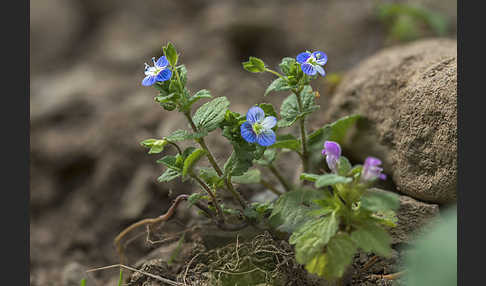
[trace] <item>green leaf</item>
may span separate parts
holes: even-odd
[[[303,109],[303,113],[310,113],[318,109],[320,107],[319,106],[315,104],[315,94],[312,89],[313,88],[309,85],[305,85],[300,94],[302,101]]]
[[[223,186],[224,182],[224,180],[218,176],[217,172],[212,168],[200,168],[199,173],[199,177],[210,186],[215,186],[218,188]]]
[[[352,181],[352,179],[334,174],[325,174],[318,177],[315,183],[315,187],[318,188],[333,185],[340,183],[344,183],[342,184],[348,183]]]
[[[392,254],[392,250],[390,246],[392,239],[390,235],[381,227],[374,222],[366,221],[355,225],[356,230],[351,233],[351,239],[355,242],[358,247],[367,252],[372,252],[376,254],[381,256],[388,257]]]
[[[316,146],[317,144],[317,147],[322,149],[323,144],[325,140],[330,137],[330,136],[332,132],[332,127],[329,125],[327,125],[323,127],[318,129],[312,133],[308,136],[308,144],[311,146]]]
[[[168,182],[182,175],[181,174],[179,171],[169,168],[162,174],[162,175],[157,178],[157,181],[160,182]]]
[[[322,148],[323,143],[327,140],[331,141],[335,141],[339,143],[339,144],[343,144],[343,141],[347,132],[361,116],[357,114],[353,115],[347,116],[341,118],[330,124],[328,124],[310,134],[309,137],[309,145],[313,145],[314,149],[318,148]]]
[[[163,48],[163,50],[164,54],[172,67],[176,66],[176,65],[178,61],[178,55],[174,45],[173,44],[169,42],[167,46]]]
[[[277,118],[278,118],[278,116],[272,104],[268,103],[260,103],[258,106],[263,110],[266,116],[273,116]]]
[[[187,82],[187,70],[185,66],[186,65],[179,65],[177,68],[177,69],[179,73],[182,85],[185,86]]]
[[[317,205],[312,201],[316,199],[322,198],[326,195],[321,191],[310,189],[301,189],[298,190],[287,192],[280,196],[278,200],[274,204],[270,220],[271,225],[279,230],[291,233],[292,232],[309,219],[308,215],[310,211],[317,209]]]
[[[244,69],[250,72],[256,73],[265,71],[265,66],[264,62],[260,59],[255,57],[249,57],[249,61],[245,62],[242,63]]]
[[[301,180],[304,180],[312,182],[316,182],[317,180],[321,175],[316,174],[302,173],[300,177]]]
[[[183,169],[182,173],[183,177],[185,177],[191,172],[193,167],[206,153],[207,152],[202,149],[196,149],[188,156],[187,157],[184,161]]]
[[[300,112],[298,100],[296,95],[294,94],[289,95],[282,103],[280,111],[281,119],[278,123],[278,127],[287,127],[292,125],[296,121],[304,117],[319,108],[319,106],[314,104],[314,99],[315,97],[310,86],[305,86],[300,94],[302,102],[302,112]]]
[[[400,200],[399,195],[394,193],[375,189],[373,189],[365,193],[361,198],[361,207],[372,212],[386,211],[390,210],[397,211],[400,205]]]
[[[272,145],[267,148],[273,148],[288,149],[293,150],[299,152],[300,150],[300,144],[301,146],[300,140],[296,139],[287,139],[289,140],[285,140],[277,141]]]
[[[193,120],[199,131],[200,130],[204,130],[210,132],[217,128],[219,123],[220,123],[224,120],[227,109],[230,103],[226,97],[218,97],[213,100],[202,105],[195,113],[193,117]]]
[[[282,72],[287,75],[291,75],[295,74],[296,70],[297,63],[295,59],[294,58],[286,57],[285,58],[284,57],[279,65],[279,66]]]
[[[291,89],[291,88],[288,84],[285,78],[280,78],[280,77],[276,79],[269,85],[264,94],[264,96],[267,96],[270,92],[277,91],[287,91]]]
[[[148,153],[149,154],[157,154],[162,152],[164,148],[168,143],[166,140],[159,140],[155,142],[154,142],[151,147]]]
[[[326,259],[328,262],[325,266],[323,273],[323,276],[328,280],[334,280],[343,276],[343,275],[352,262],[353,257],[357,250],[357,247],[348,234],[342,233],[338,233],[330,240],[326,248]]]
[[[207,131],[206,130],[202,130],[201,132],[196,133],[192,133],[186,130],[177,130],[173,132],[172,133],[172,134],[164,138],[171,142],[179,142],[181,141],[194,139],[201,138],[207,135]]]
[[[308,221],[300,227],[290,236],[289,241],[290,244],[295,244],[296,259],[299,264],[306,264],[310,261],[317,255],[322,252],[324,247],[334,235],[335,235],[339,228],[339,220],[334,212],[321,218]]]
[[[179,156],[178,157],[169,155],[168,155],[156,161],[157,163],[161,163],[166,166],[166,167],[177,171],[181,171],[181,167],[178,164],[177,159]]]
[[[276,159],[277,153],[276,149],[266,149],[261,159],[255,160],[256,163],[261,165],[266,166],[272,164],[275,159]]]
[[[205,89],[202,89],[195,93],[189,100],[189,105],[191,105],[198,101],[198,100],[206,98],[210,98],[212,97],[209,91]]]
[[[351,170],[352,166],[348,159],[346,157],[342,156],[339,158],[338,165],[338,174],[342,176],[344,176],[348,175],[349,171]]]
[[[233,183],[245,184],[260,183],[261,179],[261,174],[260,170],[256,169],[250,169],[252,170],[248,170],[247,172],[240,176],[235,176],[231,178]]]

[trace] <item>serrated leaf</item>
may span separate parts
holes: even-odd
[[[347,268],[351,265],[353,257],[357,250],[357,248],[355,244],[348,234],[342,233],[338,233],[330,240],[326,248],[326,259],[328,262],[325,266],[323,273],[323,276],[328,280],[334,280],[343,276]]]
[[[240,176],[235,176],[231,178],[232,182],[234,183],[245,184],[260,183],[261,179],[261,174],[260,170],[256,169],[250,169],[242,175]]]
[[[280,78],[280,77],[276,79],[269,85],[264,94],[264,96],[267,96],[270,92],[277,91],[287,91],[291,89],[291,88],[288,84],[285,78]]]
[[[321,175],[316,174],[302,173],[300,177],[301,180],[304,180],[312,182],[316,182],[317,180]]]
[[[224,182],[224,180],[218,176],[217,172],[212,168],[200,168],[199,173],[199,177],[210,186],[215,186],[218,188],[223,186]]]
[[[355,242],[358,247],[367,252],[372,252],[376,254],[384,257],[388,257],[392,254],[392,250],[390,246],[392,239],[390,235],[380,226],[373,222],[368,221],[366,222],[362,222],[356,225],[355,226],[356,230],[351,233],[351,239]]]
[[[224,120],[227,109],[230,103],[226,97],[218,97],[209,102],[202,105],[195,113],[193,117],[193,120],[199,131],[204,130],[210,132],[217,128],[219,123],[220,123]]]
[[[167,46],[163,48],[164,53],[171,66],[176,66],[176,65],[178,61],[178,55],[174,45],[173,44],[169,42]]]
[[[181,174],[180,172],[170,168],[168,168],[162,175],[157,178],[157,181],[160,182],[168,182],[180,176]]]
[[[285,58],[284,57],[279,65],[279,66],[281,70],[284,74],[289,75],[294,74],[296,70],[295,65],[296,67],[296,61],[294,58],[286,57]]]
[[[361,198],[361,207],[368,210],[372,212],[386,211],[390,210],[394,211],[398,210],[400,204],[400,200],[399,195],[390,192],[374,189],[366,192]]]
[[[203,130],[200,132],[196,133],[192,133],[186,130],[177,130],[173,132],[172,133],[172,134],[164,138],[168,140],[168,141],[175,142],[179,142],[181,141],[194,139],[201,138],[207,135],[207,131]]]
[[[287,127],[292,125],[296,121],[304,117],[319,108],[319,106],[314,104],[314,99],[315,97],[310,86],[305,86],[300,95],[302,102],[302,113],[299,109],[298,97],[294,94],[289,95],[282,103],[280,111],[281,119],[278,123],[278,127]]]
[[[306,264],[310,261],[317,255],[322,252],[324,247],[334,235],[335,235],[339,228],[339,220],[334,211],[329,215],[308,221],[300,227],[290,236],[289,241],[290,244],[295,244],[296,259],[299,264]]]
[[[206,153],[207,152],[201,149],[195,149],[184,161],[184,163],[182,173],[183,177],[185,177],[191,172],[193,167]]]
[[[334,174],[323,174],[325,175],[320,175],[317,179],[315,183],[315,187],[318,188],[333,185],[340,183],[348,183],[352,181],[352,179]]]
[[[313,200],[321,198],[325,195],[323,192],[311,189],[301,189],[298,190],[287,192],[280,196],[278,200],[274,204],[270,220],[271,225],[279,230],[291,233],[301,225],[308,220],[308,213],[313,210],[317,209],[317,205],[313,203]]]

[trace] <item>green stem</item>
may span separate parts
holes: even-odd
[[[167,142],[176,148],[178,152],[178,154],[182,155],[182,152],[179,146],[175,143],[168,140],[167,141]]]
[[[305,116],[300,119],[300,121],[301,141],[302,147],[302,156],[303,166],[304,172],[308,172],[308,160],[309,156],[307,148],[306,130],[305,125]],[[301,92],[303,88],[302,86],[299,90],[292,89],[292,92],[296,95],[298,103],[299,112],[302,113],[303,111],[303,106],[302,99],[300,95]]]
[[[271,164],[269,164],[268,167],[270,170],[275,176],[279,181],[285,189],[288,192],[292,190],[292,188],[291,184],[286,181],[285,179],[275,167]]]
[[[265,71],[269,72],[275,75],[276,75],[281,78],[285,78],[284,76],[277,72],[268,68],[265,68]]]
[[[210,196],[214,206],[216,209],[217,213],[220,218],[221,221],[224,222],[224,214],[218,202],[217,201],[216,197],[210,188],[206,185],[204,181],[203,181],[197,176],[193,174],[191,174],[191,177],[197,181],[209,195]]]
[[[196,141],[206,153],[208,159],[210,163],[220,178],[224,174],[220,167],[218,165],[214,157],[204,141],[204,138],[197,138]],[[231,182],[231,178],[229,177],[225,179],[225,183],[228,189],[232,194],[233,196],[243,208],[244,208],[248,207],[240,195],[234,188],[234,187]],[[191,117],[189,113],[187,112],[185,113],[184,113],[192,128],[194,132],[198,132],[198,130]]]
[[[274,193],[279,196],[283,194],[275,188],[267,181],[263,179],[262,180],[261,178],[260,183]]]

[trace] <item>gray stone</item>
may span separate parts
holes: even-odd
[[[439,39],[429,39],[398,47],[386,49],[361,63],[344,77],[324,117],[327,123],[343,116],[358,113],[365,118],[358,123],[358,132],[351,134],[344,144],[345,153],[354,159],[362,161],[368,156],[376,156],[384,162],[384,172],[390,175],[398,191],[420,200],[437,203],[448,203],[456,200],[457,120],[457,44],[455,40]]]

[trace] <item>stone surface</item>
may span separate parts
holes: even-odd
[[[447,203],[456,201],[457,120],[457,44],[455,40],[441,39],[429,39],[402,46],[387,49],[364,61],[346,75],[337,90],[324,117],[326,122],[337,119],[343,116],[356,113],[363,115],[365,119],[358,124],[358,131],[344,144],[345,153],[349,153],[356,160],[363,161],[366,156],[375,156],[383,160],[385,173],[390,174],[398,191],[424,201],[439,203]]]

